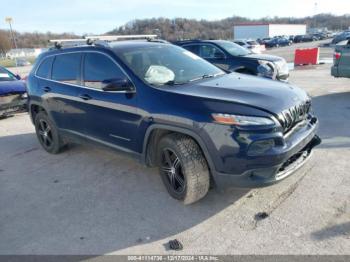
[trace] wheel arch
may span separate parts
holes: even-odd
[[[173,133],[178,133],[186,135],[192,138],[198,145],[202,151],[206,159],[212,175],[215,171],[215,167],[208,150],[202,138],[192,130],[186,128],[166,125],[162,124],[154,124],[147,129],[144,140],[142,153],[141,160],[142,163],[149,166],[154,166],[154,156],[155,158],[154,152],[150,152],[154,147],[157,141],[162,137],[168,134]]]
[[[43,111],[47,113],[48,113],[47,111],[41,104],[37,103],[31,103],[28,108],[28,112],[29,111],[32,122],[34,123],[35,119],[35,117],[38,113]]]

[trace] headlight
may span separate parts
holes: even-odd
[[[226,114],[218,113],[216,113],[211,115],[214,119],[216,123],[228,125],[247,126],[270,126],[275,125],[275,123],[272,119],[264,117],[245,116],[239,115]]]
[[[261,76],[273,79],[275,79],[277,74],[277,70],[275,68],[274,64],[268,61],[263,60],[258,60],[259,64],[259,65],[257,69],[258,73],[258,76]]]

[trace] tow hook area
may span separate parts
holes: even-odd
[[[320,144],[322,140],[316,134],[312,140],[311,140],[309,144],[300,151],[288,159],[280,168],[276,176],[276,179],[279,180],[284,178],[288,176],[304,164],[304,163],[310,156],[313,148]]]
[[[321,144],[322,143],[322,139],[317,135],[315,135],[311,142],[308,144],[309,149],[311,150],[315,147]]]

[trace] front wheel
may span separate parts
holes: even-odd
[[[186,204],[190,204],[195,202],[204,197],[207,193],[209,189],[210,179],[209,169],[205,158],[201,150],[195,141],[190,137],[180,134],[171,134],[162,138],[159,143],[158,150],[158,157],[159,171],[163,182],[169,194],[174,198],[182,201]]]
[[[45,112],[40,112],[36,115],[35,120],[35,124],[36,134],[39,141],[41,145],[48,153],[55,154],[59,153],[62,147],[63,146],[57,129],[55,125]]]

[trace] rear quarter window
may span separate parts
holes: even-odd
[[[36,75],[40,77],[49,79],[51,78],[50,73],[51,75],[51,70],[52,64],[54,57],[46,57],[48,58],[44,58],[43,60],[40,64],[36,73]]]

